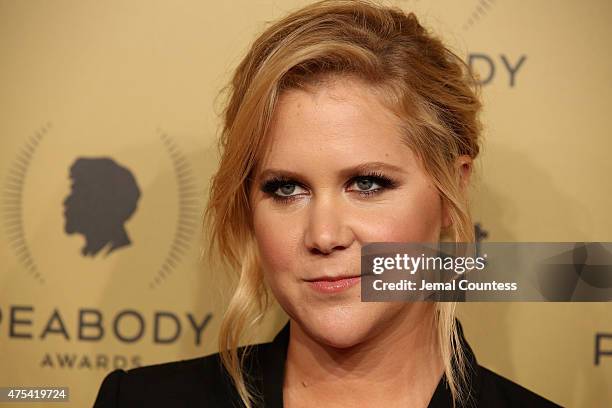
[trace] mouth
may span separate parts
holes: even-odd
[[[361,279],[361,275],[348,275],[346,276],[325,276],[313,279],[305,280],[311,288],[318,292],[331,294],[332,293],[338,293],[346,290],[360,283]]]
[[[343,275],[324,275],[319,277],[308,279],[302,279],[307,282],[327,281],[331,282],[343,280],[347,279],[360,278],[364,276],[373,275],[373,273],[361,273],[363,274],[355,273],[357,274]]]
[[[304,280],[308,282],[327,281],[337,281],[345,279],[349,279],[359,277],[362,275],[356,274],[355,275],[335,276],[323,276],[311,279],[306,279]]]

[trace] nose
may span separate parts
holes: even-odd
[[[311,204],[305,237],[305,244],[310,252],[317,253],[329,254],[336,250],[348,248],[354,240],[353,232],[348,223],[348,215],[345,209],[332,198],[327,197],[325,198],[316,198],[311,201]]]

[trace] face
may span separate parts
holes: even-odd
[[[81,191],[79,185],[75,179],[73,179],[71,194],[64,200],[65,231],[68,235],[79,231],[79,229],[87,218],[80,210],[78,203],[83,201],[84,196]]]
[[[344,78],[320,86],[313,91],[288,90],[281,95],[271,124],[269,148],[257,167],[250,197],[254,230],[266,282],[285,311],[314,340],[335,347],[349,347],[370,338],[412,307],[425,307],[416,303],[361,303],[359,283],[342,290],[326,282],[341,277],[359,277],[361,247],[369,242],[437,242],[446,219],[439,194],[418,163],[415,155],[402,141],[402,135],[396,118],[383,106],[372,88],[353,79]],[[351,283],[351,279],[337,282]]]

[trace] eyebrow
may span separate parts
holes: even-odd
[[[366,162],[358,165],[342,169],[339,173],[340,177],[344,178],[355,174],[364,173],[368,171],[383,170],[400,173],[407,173],[405,169],[401,167],[389,163],[381,162]],[[269,168],[262,171],[259,177],[261,179],[266,179],[270,177],[283,177],[300,179],[301,177],[299,173],[288,170]]]

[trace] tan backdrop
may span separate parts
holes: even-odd
[[[215,353],[216,336],[224,306],[223,283],[216,278],[223,273],[197,263],[201,246],[199,224],[209,178],[218,163],[214,148],[219,108],[214,99],[256,34],[270,21],[301,5],[305,1],[65,1],[0,1],[0,113],[0,173],[2,184],[2,228],[0,232],[0,386],[70,386],[72,407],[91,406],[103,376],[115,367],[132,367]],[[396,5],[414,12],[471,63],[484,81],[486,139],[473,196],[475,217],[491,241],[612,241],[611,141],[609,121],[612,62],[610,51],[612,3],[601,0],[586,3],[476,0],[414,1],[395,1]],[[575,407],[612,406],[612,307],[607,303],[461,304],[460,315],[480,363],[563,405]],[[284,323],[284,315],[276,309],[251,341],[268,341]],[[95,248],[125,230],[129,241],[108,254]],[[137,201],[106,187],[109,177],[127,190],[140,192]],[[78,159],[91,159],[92,166],[76,171],[73,186],[69,171]]]

